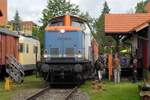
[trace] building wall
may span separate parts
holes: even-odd
[[[36,24],[31,21],[23,21],[21,24],[21,32],[24,33],[29,34],[27,35],[32,35],[32,30],[34,26],[35,28]]]
[[[22,21],[21,24],[21,32],[19,33],[32,36],[32,33],[33,27],[37,26],[34,22],[30,21]],[[10,29],[10,30],[14,30],[13,24],[14,26],[14,21],[12,20],[13,21],[9,21]]]
[[[4,34],[6,33],[1,33],[0,31],[0,66],[3,65],[7,64],[6,63],[6,59],[7,61],[6,56],[14,56],[18,61],[18,53],[19,55],[18,51],[19,39],[20,38],[9,35]]]
[[[0,0],[0,9],[3,15],[4,16],[0,17],[0,26],[6,25],[7,23],[7,0]]]

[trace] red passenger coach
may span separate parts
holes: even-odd
[[[18,58],[18,53],[19,55],[18,50],[19,38],[17,34],[13,32],[11,32],[6,29],[4,29],[0,28],[0,77],[3,76],[4,76],[5,72],[5,67],[7,63],[6,64],[7,60],[6,62],[7,58],[7,56],[14,56],[17,60]]]

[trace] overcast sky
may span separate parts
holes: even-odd
[[[15,14],[16,10],[18,10],[21,18],[23,20],[31,20],[37,23],[40,19],[42,15],[41,14],[42,10],[46,7],[47,3],[47,0],[8,0],[8,19],[11,20],[12,20]],[[105,0],[75,0],[71,0],[72,3],[74,3],[78,4],[81,10],[84,11],[88,11],[92,17],[93,17],[97,18],[100,14],[103,7],[103,4]],[[140,0],[106,0],[107,1],[109,6],[111,10],[111,13],[124,13],[131,12],[134,8],[135,7],[137,2],[142,1]]]

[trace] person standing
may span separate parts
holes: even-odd
[[[101,81],[102,79],[103,72],[104,68],[104,61],[102,56],[100,55],[95,64],[95,65],[97,72],[98,80]]]
[[[120,75],[121,69],[120,64],[120,60],[117,53],[116,53],[114,57],[113,64],[113,68],[114,76],[114,80],[115,84],[121,83],[120,82]]]

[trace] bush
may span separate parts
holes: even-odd
[[[144,70],[144,79],[148,82],[150,82],[150,71],[146,70]]]

